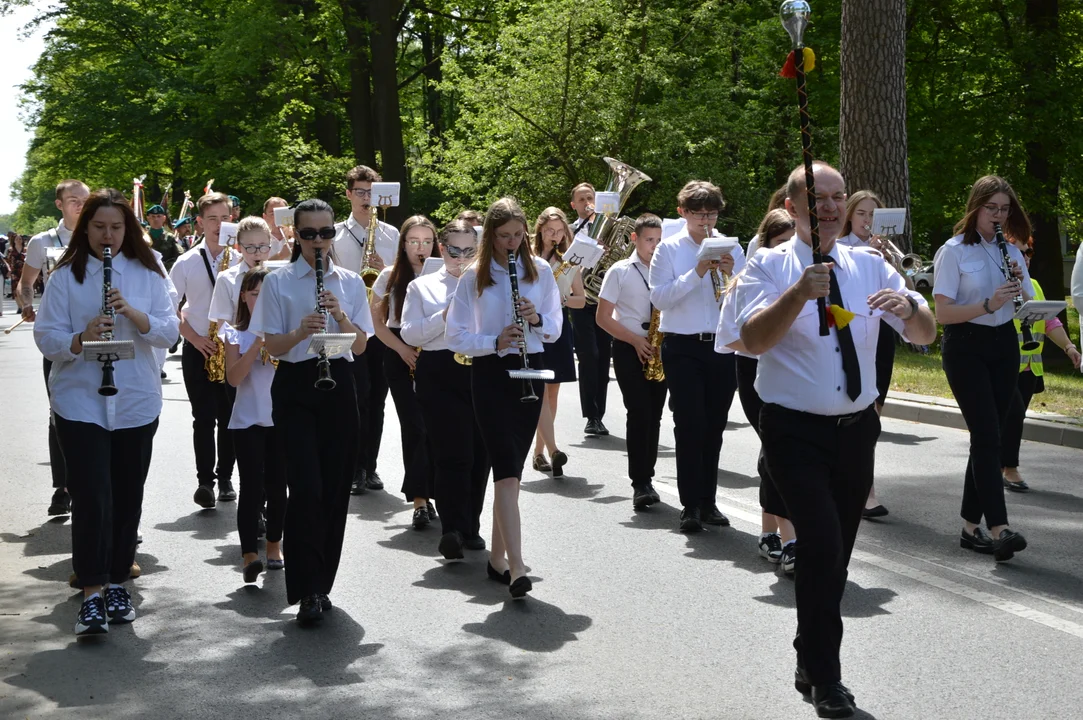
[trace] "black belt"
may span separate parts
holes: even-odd
[[[767,403],[766,407],[770,407],[772,411],[780,412],[784,414],[796,416],[806,420],[822,423],[828,425],[834,425],[838,427],[847,427],[856,423],[867,413],[871,411],[873,407],[871,404],[867,407],[853,413],[842,415],[823,415],[796,410],[773,403]]]
[[[686,338],[702,342],[709,342],[713,343],[715,340],[715,333],[699,333],[689,334],[671,333],[667,332],[662,335],[667,338],[673,337],[674,338]]]

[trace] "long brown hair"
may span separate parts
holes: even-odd
[[[883,208],[884,205],[879,196],[869,190],[859,190],[847,197],[846,210],[844,225],[838,237],[841,238],[848,236],[852,231],[852,217],[858,205],[865,200],[871,200],[875,203],[877,208]]]
[[[529,239],[527,218],[519,204],[514,198],[506,197],[494,202],[486,212],[476,266],[476,289],[479,296],[485,288],[496,285],[491,276],[491,266],[496,228],[512,221],[518,221],[523,225],[524,237],[517,251],[518,255],[523,258],[524,272],[524,281],[533,283],[537,280],[538,272],[533,260]],[[509,267],[509,272],[515,271]]]
[[[86,268],[90,251],[88,228],[89,223],[99,209],[103,207],[115,207],[120,210],[124,219],[124,235],[119,252],[161,276],[165,276],[150,246],[145,242],[141,227],[126,197],[118,190],[107,188],[91,193],[84,204],[66,250],[57,264],[57,269],[70,264],[72,274],[78,283],[82,284],[86,276]]]
[[[270,271],[264,266],[257,266],[247,271],[242,280],[238,296],[238,302],[235,320],[233,327],[241,332],[248,329],[251,319],[251,313],[242,295],[260,286]]]
[[[1011,208],[1010,213],[1001,227],[1010,242],[1031,237],[1031,224],[1028,216],[1022,207],[1015,192],[1007,181],[1001,177],[993,175],[987,175],[976,181],[972,187],[967,203],[964,217],[954,227],[954,235],[963,234],[963,244],[976,244],[982,241],[976,229],[977,216],[982,206],[990,200],[994,194],[1003,193],[1008,196]]]
[[[534,229],[533,250],[536,256],[545,259],[545,245],[542,236],[542,228],[551,221],[556,220],[561,223],[563,230],[563,238],[554,247],[555,251],[562,255],[566,252],[572,241],[572,233],[564,212],[556,207],[548,207],[538,216]]]
[[[425,215],[414,215],[407,219],[401,227],[396,258],[388,280],[389,296],[393,297],[395,302],[395,320],[400,321],[403,306],[408,285],[416,276],[406,248],[406,241],[408,233],[414,228],[420,226],[428,229],[432,232],[433,243],[429,257],[439,257],[439,251],[437,239],[438,231],[434,224]]]
[[[787,231],[795,228],[795,221],[785,209],[773,209],[766,214],[759,225],[757,250],[761,248],[766,249],[771,247],[770,243],[773,238]]]

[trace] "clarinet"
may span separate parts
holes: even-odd
[[[326,348],[320,347],[319,356],[317,361],[318,377],[314,385],[316,389],[325,390],[333,390],[336,386],[336,381],[331,377],[330,368],[330,362],[327,356]],[[315,248],[314,266],[316,281],[315,291],[316,295],[316,311],[323,315],[325,322],[328,314],[320,299],[324,290],[323,275],[323,263],[322,252],[321,248]],[[326,334],[326,326],[319,333]]]
[[[1000,223],[994,222],[993,224],[996,242],[1001,252],[1004,266],[1003,271],[1006,279],[1010,282],[1016,280],[1011,271],[1011,261],[1006,240],[1001,227]],[[1021,348],[1026,351],[1038,350],[1039,344],[1033,337],[1030,322],[1024,318],[1020,323],[1020,329],[1023,336],[1023,341]],[[1013,298],[1013,304],[1017,313],[1023,304],[1023,298],[1021,292]]]
[[[111,277],[112,273],[112,252],[110,247],[103,247],[102,252],[102,274],[103,280],[102,301],[102,313],[110,318],[111,324],[115,322],[115,310],[110,306],[109,295],[112,289]],[[104,396],[113,396],[117,394],[118,390],[115,385],[113,360],[111,355],[106,355],[102,367],[102,381],[97,393]],[[108,342],[113,339],[113,330],[102,333],[102,340]]]
[[[513,314],[513,319],[515,323],[523,333],[523,339],[520,345],[520,354],[523,371],[531,370],[529,363],[526,345],[526,329],[524,320],[519,309],[520,298],[517,275],[517,261],[518,257],[516,251],[512,250],[508,252],[508,266]],[[521,399],[524,403],[538,401],[538,397],[534,391],[532,381],[527,378],[523,378],[523,393]]]

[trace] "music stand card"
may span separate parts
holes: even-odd
[[[616,214],[620,212],[620,194],[617,192],[600,191],[595,194],[595,202],[594,207],[596,213],[607,215]]]
[[[421,275],[426,275],[438,271],[444,267],[444,261],[442,257],[430,257],[425,259],[421,273]]]
[[[371,192],[371,202],[373,206],[386,207],[397,207],[400,203],[400,196],[401,184],[397,182],[373,182]]]
[[[231,247],[236,244],[238,227],[238,223],[228,222],[222,222],[220,227],[218,239],[219,244],[224,247]]]
[[[581,231],[575,238],[572,244],[563,255],[563,262],[567,262],[585,269],[590,269],[598,262],[604,251],[596,242]]]
[[[319,355],[322,347],[326,352],[327,357],[334,357],[347,351],[351,350],[353,344],[356,339],[356,333],[343,333],[331,334],[318,333],[311,336],[309,344],[306,352],[310,355]]]
[[[872,230],[872,235],[899,235],[904,233],[906,220],[906,208],[876,208],[873,213]]]
[[[279,227],[292,227],[294,224],[294,208],[286,207],[277,207],[273,209],[275,225]]]
[[[697,261],[705,259],[714,260],[719,260],[725,255],[730,254],[739,244],[738,238],[734,237],[720,236],[716,236],[709,238],[705,238],[701,244],[697,254]]]
[[[683,218],[667,218],[662,220],[662,240],[677,234],[683,231],[686,226],[686,220]]]
[[[82,343],[84,361],[93,362],[117,361],[131,359],[135,357],[134,341],[130,340],[119,341],[113,340],[111,341],[90,341]]]
[[[1032,324],[1041,321],[1047,321],[1056,316],[1067,307],[1066,301],[1038,301],[1032,300],[1024,303],[1015,313],[1014,319],[1022,322],[1026,321]]]
[[[287,260],[267,260],[262,263],[264,267],[270,271],[276,270],[280,268],[285,267],[291,263]]]

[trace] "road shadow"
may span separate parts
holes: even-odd
[[[467,603],[480,605],[493,606],[509,600],[508,586],[489,580],[486,569],[487,554],[482,562],[469,561],[437,565],[424,572],[421,579],[413,583],[414,587],[435,590],[447,590],[459,592],[468,597]],[[536,585],[543,581],[531,575],[532,582]]]
[[[10,533],[0,533],[0,542],[13,545],[23,545],[23,557],[35,557],[70,553],[71,545],[71,529],[69,520],[70,516],[61,516],[46,521],[37,527],[22,534]]]
[[[841,605],[841,616],[848,618],[866,618],[891,614],[884,606],[899,594],[890,588],[864,588],[851,581],[847,581]],[[770,587],[770,595],[753,596],[754,600],[770,605],[795,609],[794,581],[779,572],[776,580]],[[796,624],[796,613],[792,620]]]
[[[394,550],[410,552],[421,557],[433,557],[438,555],[437,545],[440,538],[439,520],[421,530],[415,530],[412,525],[387,526],[385,529],[389,531],[399,531],[386,539],[377,541],[379,546]]]
[[[578,636],[592,625],[592,619],[584,615],[569,615],[560,608],[532,596],[522,601],[506,600],[503,606],[492,613],[481,623],[467,623],[461,628],[466,632],[486,638],[499,641],[528,652],[548,653],[560,650],[566,643],[578,640]]]
[[[897,445],[914,446],[924,443],[934,441],[938,438],[934,436],[921,436],[905,433],[900,433],[888,431],[881,431],[878,441]]]
[[[668,531],[672,533],[679,533],[680,508],[666,503],[667,496],[663,496],[662,500],[643,510],[632,510],[628,520],[621,521],[620,525],[633,529],[646,530],[655,530]]]
[[[349,507],[349,511],[356,519],[364,521],[385,523],[396,514],[407,509],[408,505],[405,500],[398,496],[385,491],[377,491],[369,490],[361,495],[351,495]]]
[[[22,573],[43,582],[58,582],[68,586],[70,577],[73,571],[70,555],[47,566],[39,566],[25,570]],[[136,551],[135,562],[140,565],[140,578],[149,576],[168,570],[169,568],[160,564],[157,557],[153,555]],[[133,578],[132,581],[137,583],[139,578]]]
[[[758,487],[760,482],[759,476],[751,476],[726,470],[719,468],[717,472],[717,485],[721,487],[732,489],[741,489],[745,488]]]
[[[280,636],[270,643],[260,643],[252,647],[251,666],[261,668],[261,681],[276,681],[284,685],[291,683],[298,674],[320,688],[359,684],[365,681],[362,675],[349,667],[359,660],[373,657],[385,646],[381,643],[363,644],[365,629],[339,606],[323,614],[323,620],[318,626],[309,628],[300,626],[293,618],[280,622]]]
[[[1032,487],[1031,491],[1024,493],[1005,491],[1005,499],[1011,505],[1017,505],[1023,507],[1035,507],[1050,510],[1071,513],[1077,515],[1083,515],[1083,497],[1064,492],[1036,489]]]
[[[200,509],[179,517],[175,521],[156,524],[155,529],[170,532],[189,533],[194,540],[223,540],[232,532],[236,530],[236,508],[235,503],[218,503],[215,509]]]
[[[520,483],[521,490],[534,494],[552,494],[573,499],[587,499],[595,497],[604,486],[603,484],[590,484],[586,478],[568,475],[558,478],[552,478],[545,476],[541,479]]]

